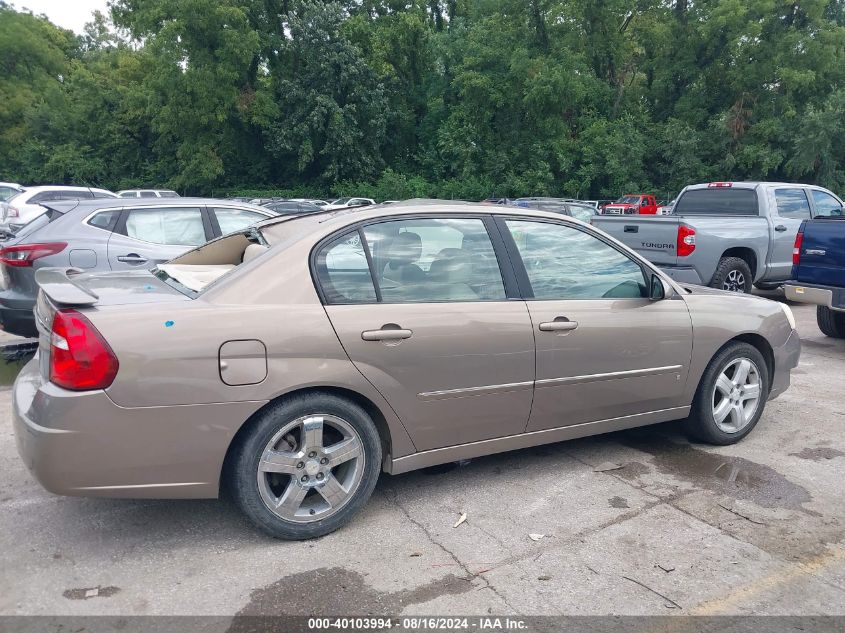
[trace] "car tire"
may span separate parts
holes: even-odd
[[[323,536],[343,526],[363,507],[371,495],[381,470],[382,449],[378,430],[367,412],[356,403],[329,393],[311,393],[284,399],[270,405],[253,420],[233,448],[227,475],[230,491],[236,503],[249,519],[264,532],[276,538],[299,540]]]
[[[845,338],[845,312],[837,312],[825,306],[817,306],[817,324],[822,333],[829,337],[836,338]]]
[[[747,262],[741,258],[733,257],[725,257],[720,260],[710,283],[710,287],[737,292],[750,293],[752,289],[753,281],[751,270]]]
[[[685,431],[694,439],[717,445],[735,444],[749,434],[761,417],[768,397],[770,381],[768,367],[763,356],[755,346],[741,342],[734,342],[725,346],[715,355],[704,372],[695,395],[689,417],[685,421]],[[756,401],[752,401],[756,384]]]

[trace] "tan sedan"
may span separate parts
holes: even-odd
[[[205,498],[228,486],[244,512],[267,533],[284,538],[313,538],[338,528],[366,503],[381,471],[395,474],[440,463],[682,418],[694,437],[717,444],[736,443],[757,425],[767,401],[787,389],[801,349],[790,308],[775,301],[676,283],[620,243],[571,217],[512,208],[420,202],[275,219],[204,245],[154,270],[83,274],[57,269],[40,269],[36,313],[40,335],[39,353],[20,375],[14,387],[14,416],[19,452],[29,468],[47,489],[60,494],[123,497]]]

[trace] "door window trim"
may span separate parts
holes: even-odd
[[[516,276],[511,259],[493,215],[481,213],[452,214],[434,213],[417,213],[391,216],[373,217],[350,224],[322,238],[312,247],[309,257],[309,268],[314,286],[322,305],[421,305],[435,303],[492,303],[505,301],[522,300]],[[445,300],[414,302],[392,301],[383,301],[365,235],[364,230],[367,226],[405,220],[422,220],[420,219],[471,220],[481,220],[493,248],[505,294],[504,299],[478,299],[474,301],[463,301]],[[357,231],[361,239],[376,294],[376,302],[329,302],[321,284],[317,268],[317,257],[322,248],[331,242]]]
[[[506,222],[510,221],[532,222],[558,225],[580,231],[597,239],[618,252],[640,268],[644,284],[648,289],[650,276],[656,272],[643,262],[621,249],[610,240],[586,227],[564,220],[563,221],[551,218],[513,215],[496,215],[494,218],[507,249],[512,254],[511,262],[516,274],[522,298],[526,301],[542,302],[559,301],[649,301],[648,297],[578,298],[561,297],[557,298],[536,298],[521,255]]]

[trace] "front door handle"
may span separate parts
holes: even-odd
[[[550,322],[541,322],[538,326],[540,331],[554,332],[575,330],[578,326],[578,321],[571,321],[565,317],[557,317],[556,319]]]
[[[118,256],[117,260],[124,263],[137,264],[142,264],[148,262],[147,258],[145,258],[135,253],[130,253],[124,256]]]
[[[402,329],[397,326],[395,327],[384,327],[380,329],[363,331],[361,334],[362,339],[366,341],[397,341],[409,338],[413,335],[412,330],[406,329]]]
[[[775,231],[780,232],[785,232],[787,229],[787,227],[783,225],[778,225],[775,227]]]

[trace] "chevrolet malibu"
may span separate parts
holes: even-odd
[[[226,488],[253,523],[275,537],[302,539],[328,534],[348,521],[366,503],[381,472],[396,474],[441,463],[672,420],[681,420],[692,437],[715,444],[731,444],[745,437],[759,421],[767,401],[786,390],[801,349],[790,308],[774,301],[674,282],[653,265],[602,232],[564,215],[508,207],[420,202],[277,218],[205,244],[154,269],[82,274],[72,269],[40,269],[36,309],[40,349],[14,384],[14,423],[20,456],[44,487],[58,494],[134,498],[209,498]]]

